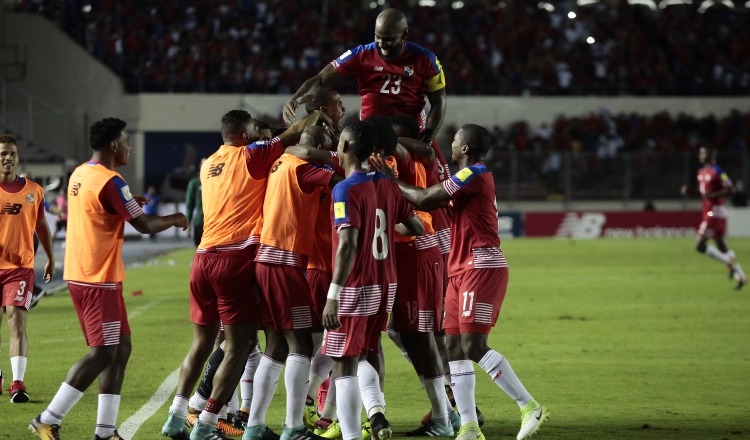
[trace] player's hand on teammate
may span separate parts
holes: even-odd
[[[312,95],[308,95],[297,101],[292,99],[287,102],[284,107],[282,113],[284,121],[288,124],[291,124],[296,118],[296,111],[299,106],[306,103],[314,97]]]
[[[339,306],[339,301],[330,299],[328,299],[324,308],[322,316],[322,323],[325,329],[332,330],[340,328],[342,325],[338,318]]]
[[[44,278],[45,283],[49,283],[55,275],[56,269],[54,261],[48,261],[45,266],[43,280]]]
[[[144,195],[134,195],[133,198],[140,207],[143,207],[151,202],[151,201],[152,200]]]
[[[392,179],[396,179],[396,176],[395,172],[387,162],[385,158],[377,155],[370,156],[369,162],[379,171],[384,174],[388,177]]]

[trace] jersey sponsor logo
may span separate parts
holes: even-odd
[[[209,175],[209,177],[217,177],[222,174],[225,163],[218,163],[216,164],[212,164],[208,171]]]
[[[337,219],[342,219],[346,217],[346,203],[344,202],[338,202],[334,203],[334,218]]]
[[[411,65],[409,65],[404,67],[404,75],[408,77],[414,75],[414,67]]]
[[[17,204],[5,203],[2,208],[0,212],[0,214],[18,215],[20,212],[22,208],[22,204]]]
[[[602,227],[606,222],[606,216],[602,213],[582,213],[580,216],[576,213],[568,213],[563,220],[555,233],[555,237],[562,238],[597,238],[601,236],[602,231]]]
[[[71,195],[73,196],[77,196],[81,187],[81,183],[79,182],[75,182],[72,187],[71,191]]]
[[[133,199],[133,197],[129,189],[129,187],[130,186],[126,185],[120,189],[121,192],[124,198],[129,201],[129,200]]]
[[[375,66],[377,67],[374,67],[373,71],[377,72],[381,72],[385,69],[384,68],[380,66]]]
[[[465,168],[456,173],[456,177],[462,182],[466,181],[466,179],[472,175],[472,170],[468,168]]]
[[[34,201],[34,197],[33,194],[29,193],[26,198],[27,201],[31,203],[35,202]]]

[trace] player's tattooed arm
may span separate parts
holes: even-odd
[[[407,184],[402,181],[397,179],[394,172],[388,165],[382,157],[372,157],[370,160],[378,170],[396,182],[401,190],[405,198],[419,210],[424,211],[435,209],[440,206],[444,205],[451,199],[451,195],[447,192],[441,183],[439,183],[428,188],[421,188]]]
[[[353,267],[357,248],[358,230],[353,227],[339,228],[338,232],[339,244],[336,253],[335,265],[332,280],[324,310],[322,316],[322,324],[328,330],[336,329],[341,327],[341,323],[338,317],[339,311],[339,295],[349,276]]]
[[[300,105],[307,103],[313,96],[316,92],[322,88],[331,86],[343,78],[343,75],[337,71],[333,65],[327,64],[317,75],[312,77],[305,81],[302,85],[289,101],[285,105],[283,109],[283,118],[286,123],[291,123],[296,117],[296,111]]]
[[[424,165],[428,168],[435,161],[435,151],[430,144],[425,143],[419,140],[415,139],[399,137],[398,140],[400,146],[401,146],[411,153],[419,157]]]

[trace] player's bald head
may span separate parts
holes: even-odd
[[[324,149],[330,151],[333,149],[333,140],[324,127],[315,125],[307,127],[303,132],[300,139],[300,144],[307,146]]]
[[[390,31],[401,32],[408,27],[407,18],[403,12],[394,8],[388,8],[381,12],[376,19],[376,29],[380,28],[385,31]]]
[[[492,142],[490,132],[485,128],[476,124],[467,124],[462,126],[458,134],[460,145],[469,145],[472,156],[484,156],[489,151]]]

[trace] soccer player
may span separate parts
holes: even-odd
[[[702,166],[697,172],[698,190],[691,188],[686,185],[681,188],[682,195],[699,195],[702,200],[702,222],[699,227],[695,243],[696,250],[727,265],[730,271],[730,278],[734,278],[736,282],[735,289],[740,290],[748,280],[737,259],[734,251],[728,248],[724,239],[726,227],[727,210],[725,204],[725,196],[731,195],[734,191],[732,183],[728,176],[716,163],[716,150],[711,147],[701,147],[697,156]],[[711,239],[715,240],[716,246],[706,244]]]
[[[499,245],[495,199],[494,179],[484,163],[484,158],[491,145],[490,133],[483,127],[473,124],[466,124],[457,132],[452,144],[452,159],[461,168],[452,178],[424,190],[396,180],[406,198],[418,208],[434,207],[450,202],[452,246],[449,259],[449,284],[446,296],[444,328],[448,336],[448,353],[452,378],[452,387],[462,423],[457,439],[485,439],[477,422],[475,407],[475,379],[472,361],[477,362],[500,388],[516,401],[521,409],[522,423],[517,439],[526,439],[535,433],[548,416],[547,409],[533,399],[513,371],[507,359],[487,345],[487,336],[497,320],[507,288],[508,278],[508,266]],[[393,172],[381,158],[374,160],[380,170],[394,178]]]
[[[126,182],[115,169],[128,164],[131,147],[125,121],[114,118],[106,118],[90,126],[90,145],[94,151],[91,160],[76,168],[70,178],[68,188],[69,209],[64,274],[85,338],[90,349],[89,353],[72,366],[65,380],[45,411],[30,422],[30,429],[44,440],[59,440],[60,424],[63,418],[81,398],[84,391],[99,377],[98,413],[94,440],[106,439],[117,440],[122,439],[115,429],[124,374],[131,351],[131,337],[122,292],[122,282],[125,278],[122,257],[124,222],[128,221],[141,234],[157,233],[173,226],[187,229],[187,220],[182,212],[162,217],[145,215],[140,207],[148,200],[141,196],[133,197]]]
[[[194,324],[193,344],[182,365],[176,394],[169,412],[169,417],[162,429],[162,435],[175,439],[184,439],[187,433],[184,425],[188,412],[188,399],[213,348],[221,320],[225,330],[224,355],[214,377],[211,394],[190,436],[193,440],[222,438],[222,434],[215,429],[219,413],[230,398],[239,381],[251,347],[255,346],[257,338],[257,313],[260,297],[253,289],[256,283],[254,260],[263,222],[263,203],[269,171],[283,153],[285,144],[296,142],[305,127],[316,124],[322,116],[317,112],[299,121],[279,136],[268,141],[259,141],[258,126],[249,113],[243,110],[232,110],[222,117],[221,133],[224,143],[202,166],[200,173],[203,193],[204,221],[204,233],[191,268],[190,290],[191,304],[191,320]]]
[[[31,304],[35,281],[34,264],[34,232],[38,235],[48,260],[44,272],[44,282],[49,282],[55,274],[55,263],[52,236],[44,214],[44,190],[39,185],[16,174],[16,169],[19,163],[17,141],[12,135],[0,134],[0,193],[2,205],[0,209],[0,274],[1,304],[8,317],[8,325],[10,333],[10,344],[9,348],[12,376],[12,380],[9,392],[11,403],[24,403],[30,399],[24,383],[24,376],[27,368],[28,340],[26,332],[27,313]],[[0,312],[0,325],[2,322],[2,312]],[[0,394],[4,384],[0,383]]]
[[[320,438],[307,430],[303,423],[303,410],[307,393],[313,347],[312,332],[313,322],[318,319],[309,285],[305,277],[308,257],[312,254],[315,223],[322,188],[332,186],[343,178],[334,174],[332,168],[312,164],[289,154],[283,154],[270,170],[266,196],[263,207],[264,220],[256,263],[257,280],[266,303],[261,309],[260,322],[266,336],[267,345],[254,379],[255,385],[250,411],[243,438],[247,440],[262,439],[266,430],[265,417],[282,368],[286,363],[285,380],[287,395],[286,419],[281,440],[303,440]],[[310,129],[310,138],[322,128]],[[305,143],[316,142],[306,136]]]
[[[360,119],[363,120],[373,115],[389,116],[396,114],[404,114],[419,122],[424,129],[420,137],[426,144],[431,145],[442,124],[446,110],[445,77],[440,63],[435,55],[428,50],[408,41],[409,31],[407,20],[403,12],[393,8],[385,10],[378,15],[375,26],[375,42],[348,50],[321,70],[317,75],[306,80],[283,109],[283,117],[288,123],[294,119],[298,107],[323,87],[329,87],[347,76],[354,75],[358,82],[361,99]],[[425,117],[425,96],[432,107]]]
[[[189,181],[186,193],[186,215],[189,223],[188,236],[192,233],[195,246],[199,246],[203,233],[203,224],[204,218],[202,202],[202,188],[199,175]],[[205,159],[201,159],[201,167],[205,161]]]
[[[336,249],[333,277],[323,315],[323,323],[328,331],[324,346],[325,354],[334,357],[333,377],[337,395],[337,410],[344,440],[360,439],[361,385],[357,376],[358,364],[368,352],[378,351],[378,342],[389,301],[389,288],[382,281],[387,278],[381,269],[383,260],[392,259],[395,223],[401,223],[414,235],[421,235],[424,229],[413,208],[400,196],[396,187],[390,184],[390,197],[381,197],[390,182],[383,184],[380,196],[374,181],[380,174],[369,172],[368,160],[374,149],[376,137],[374,125],[364,122],[353,122],[344,129],[337,148],[342,166],[348,178],[333,189],[333,245]],[[368,413],[373,439],[390,439],[392,430],[384,416],[384,407]]]

